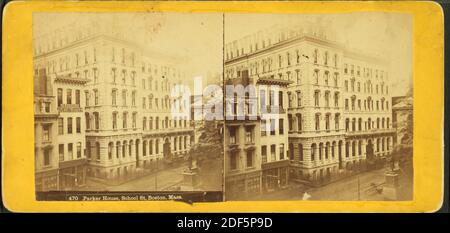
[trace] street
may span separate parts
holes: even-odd
[[[387,169],[383,168],[377,170],[369,171],[354,175],[320,187],[306,187],[296,184],[292,184],[286,189],[254,196],[247,200],[302,200],[305,192],[310,196],[307,200],[322,200],[345,201],[354,201],[358,200],[375,201],[380,201],[385,200],[382,190],[378,193],[371,185],[373,183],[377,185],[382,189],[385,178],[384,172]],[[400,187],[401,185],[400,191],[399,200],[412,200],[412,167],[409,166],[401,170]],[[358,187],[358,178],[359,180],[359,190]]]
[[[168,168],[161,170],[156,173],[154,172],[118,185],[108,185],[89,179],[86,181],[86,186],[79,190],[86,191],[158,191],[171,190],[181,185],[183,181],[183,172],[187,167],[187,163],[180,163]],[[207,160],[203,162],[202,167],[198,174],[199,186],[195,188],[195,190],[216,191],[222,189],[222,173],[217,171],[222,169],[221,159],[215,160]],[[155,182],[156,177],[157,181]]]

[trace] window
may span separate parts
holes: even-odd
[[[66,120],[68,120],[67,123],[67,128],[68,126],[67,131],[68,134],[72,134],[72,118],[70,117]]]
[[[334,97],[335,107],[339,107],[339,93],[337,92],[335,92]]]
[[[317,151],[317,147],[315,143],[314,142],[311,146],[311,161],[314,161],[316,156]]]
[[[59,160],[60,162],[64,161],[64,144],[59,144],[58,150],[59,156]]]
[[[313,56],[314,60],[314,63],[317,64],[318,62],[318,50],[316,49],[315,48]]]
[[[153,117],[149,117],[149,129],[152,130],[153,128]]]
[[[68,156],[69,160],[72,160],[73,158],[73,143],[69,143],[68,146]]]
[[[288,97],[288,107],[291,108],[292,106],[292,96],[291,92],[289,92],[287,93]]]
[[[301,132],[303,127],[302,126],[302,116],[301,114],[297,114],[297,123],[298,131]]]
[[[314,76],[315,84],[318,85],[319,83],[319,70],[315,70],[314,72]]]
[[[123,129],[126,129],[127,127],[127,114],[125,111],[123,114],[123,123],[122,121],[123,125]]]
[[[275,135],[276,133],[275,128],[276,130],[275,123],[276,125],[275,119],[270,119],[270,135]]]
[[[276,145],[271,145],[271,161],[275,161],[276,159]]]
[[[82,154],[81,149],[82,151],[82,147],[81,142],[78,142],[77,145],[77,158],[81,158]]]
[[[58,107],[63,104],[63,90],[60,88],[58,88],[57,91],[57,103]]]
[[[143,97],[142,100],[142,105],[143,109],[146,109],[146,97]]]
[[[248,150],[246,153],[246,164],[248,168],[253,167],[253,150]]]
[[[315,117],[315,130],[318,131],[320,130],[320,114],[316,114]]]
[[[112,68],[111,72],[112,80],[115,85],[116,82],[116,78],[117,76],[116,72],[116,68]]]
[[[284,134],[284,119],[280,118],[279,121],[279,134],[282,135]]]
[[[132,128],[135,129],[136,129],[137,114],[138,113],[133,113],[132,118]]]
[[[229,129],[229,133],[230,137],[229,135],[230,144],[235,144],[237,143],[236,134],[236,130],[235,128],[231,128]]]
[[[99,97],[98,90],[94,90],[94,104],[97,105],[98,105],[98,101]]]
[[[81,117],[77,117],[76,120],[76,133],[81,133]]]
[[[64,119],[62,118],[58,118],[58,133],[59,135],[63,135],[64,133]]]
[[[113,142],[110,142],[108,145],[108,159],[112,160],[110,159],[112,159],[113,148],[114,146]]]
[[[267,132],[266,133],[267,127],[267,120],[263,119],[262,121],[261,119],[261,136],[266,136]]]
[[[95,129],[98,130],[99,128],[99,113],[98,112],[94,112],[94,117],[95,125]]]
[[[113,112],[112,115],[112,125],[113,129],[117,129],[117,112]]]
[[[238,156],[237,152],[231,152],[230,155],[230,170],[236,170],[237,168]]]
[[[285,149],[284,144],[280,144],[280,160],[283,160],[285,157]]]
[[[320,91],[318,90],[317,89],[314,93],[314,99],[316,108],[317,107],[319,106],[319,99]]]
[[[68,104],[72,104],[72,91],[71,89],[67,89],[66,94],[67,94],[66,99],[66,103]]]
[[[344,86],[345,84],[345,91],[348,92],[349,91],[348,80],[345,80],[344,84],[345,82]]]
[[[112,105],[115,106],[117,105],[117,90],[115,89],[113,89],[111,94],[112,100]]]
[[[122,105],[124,106],[128,105],[126,103],[126,94],[127,96],[126,90],[123,90],[122,93]]]
[[[345,99],[345,110],[349,110],[349,100],[347,99]]]
[[[76,90],[75,93],[75,104],[79,106],[80,104],[80,90]]]
[[[302,103],[301,92],[299,91],[297,91],[296,95],[297,93],[297,107],[301,107]]]
[[[51,151],[50,149],[44,149],[44,166],[46,166],[50,165],[50,161]]]
[[[339,126],[340,114],[336,113],[335,116],[335,129],[338,131],[340,127]]]
[[[325,127],[328,132],[330,129],[330,114],[326,114],[326,118],[325,123],[326,123],[326,127]]]
[[[326,91],[325,94],[325,106],[328,107],[329,107],[329,93],[330,95],[329,91]]]
[[[246,143],[252,143],[254,142],[253,137],[253,128],[251,127],[247,127],[245,128],[246,138]]]
[[[336,72],[334,75],[334,86],[337,87],[338,87],[338,75]]]
[[[90,101],[89,96],[90,96],[88,91],[85,91],[85,106],[88,107],[90,103],[89,104]]]
[[[132,94],[132,106],[136,106],[136,91],[133,91]]]
[[[338,58],[337,54],[334,54],[333,60],[335,68],[336,66],[337,68]]]
[[[261,146],[261,153],[262,163],[266,163],[267,161],[267,146]]]

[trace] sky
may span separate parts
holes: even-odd
[[[223,51],[223,15],[220,13],[197,13],[193,14],[185,13],[154,13],[35,13],[33,16],[33,35],[37,37],[53,32],[58,29],[73,24],[92,24],[99,23],[91,28],[96,28],[100,27],[109,29],[140,45],[156,57],[162,58],[176,64],[176,66],[185,70],[188,76],[194,77],[199,76],[206,77],[208,73],[222,73]]]
[[[157,57],[164,57],[186,71],[188,76],[193,77],[200,76],[205,77],[209,74],[222,74],[223,50],[223,37],[226,43],[243,37],[259,30],[269,28],[273,25],[277,24],[282,26],[294,23],[318,25],[326,25],[327,29],[336,35],[334,39],[349,48],[381,55],[391,64],[389,70],[393,96],[405,94],[412,81],[412,17],[406,14],[373,12],[363,13],[329,14],[240,14],[225,14],[225,19],[221,13],[167,13],[148,12],[144,13],[33,13],[33,35],[36,36],[51,33],[60,28],[72,24],[92,24],[105,21],[111,23],[101,24],[97,26],[108,28],[137,43]]]
[[[334,14],[255,14],[225,14],[225,43],[227,43],[258,31],[269,28],[273,25],[289,25],[294,23],[320,25],[326,26],[327,30],[334,34],[334,39],[347,47],[354,50],[378,55],[389,62],[389,76],[392,87],[392,96],[405,95],[412,82],[412,18],[409,14],[367,12],[361,13]]]

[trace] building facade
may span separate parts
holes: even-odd
[[[232,85],[241,82],[253,84],[270,83],[278,87],[283,97],[277,102],[283,103],[287,110],[279,112],[278,122],[268,122],[261,118],[254,123],[264,129],[267,124],[274,126],[277,138],[268,137],[263,129],[260,134],[255,134],[256,147],[255,156],[260,163],[254,171],[267,181],[274,177],[280,185],[274,187],[282,187],[288,180],[318,185],[324,184],[354,172],[366,169],[367,165],[374,165],[378,158],[384,158],[392,149],[391,115],[388,70],[386,62],[376,57],[347,49],[339,43],[330,39],[334,35],[329,35],[319,27],[289,27],[263,31],[226,44],[224,69],[225,81]],[[269,152],[272,159],[274,154],[279,167],[278,172],[268,172],[271,160],[267,160]],[[228,132],[225,136],[225,148],[230,147],[230,141],[240,145]],[[225,132],[238,123],[226,120]],[[258,102],[262,103],[267,100],[258,91]],[[225,167],[228,171],[234,164],[225,162]],[[226,180],[232,179],[233,175],[226,173]],[[236,188],[236,192],[242,192],[243,188]],[[226,153],[225,159],[229,158],[231,153]],[[258,109],[264,111],[260,104]],[[226,185],[227,190],[233,189]],[[276,146],[272,149],[274,141]],[[273,189],[267,188],[260,191]]]
[[[183,158],[188,152],[193,141],[193,129],[188,116],[173,118],[172,108],[187,108],[186,104],[175,104],[182,94],[175,96],[170,93],[177,84],[186,84],[185,74],[173,64],[153,55],[132,41],[124,39],[106,21],[87,25],[72,25],[48,34],[34,38],[34,62],[35,70],[44,72],[50,78],[54,91],[51,98],[56,98],[58,119],[56,125],[59,133],[52,138],[59,153],[55,160],[59,162],[62,183],[68,182],[67,186],[84,184],[86,175],[91,179],[110,184],[121,183],[168,165]]]

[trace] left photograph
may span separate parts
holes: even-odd
[[[221,90],[223,54],[223,14],[143,13],[34,13],[33,18],[34,116],[35,154],[35,182],[37,200],[128,200],[159,200],[176,199],[192,201],[222,201],[223,179],[223,121],[219,119],[205,121],[203,111],[204,106],[216,102],[222,102],[222,95],[209,91],[207,96],[203,94],[207,86]]]

